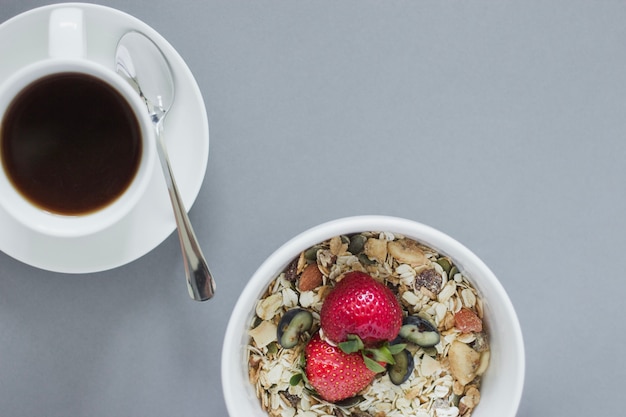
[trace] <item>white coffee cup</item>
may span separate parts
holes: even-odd
[[[146,189],[153,171],[155,155],[154,142],[154,131],[145,104],[134,89],[114,71],[114,56],[111,57],[111,65],[107,66],[89,59],[86,54],[88,40],[82,10],[73,6],[52,10],[49,21],[49,38],[48,57],[19,69],[8,77],[0,86],[0,152],[2,167],[0,171],[0,207],[21,224],[44,235],[59,237],[76,237],[89,235],[105,229],[122,219],[137,203]],[[22,136],[12,134],[8,126],[13,122],[6,114],[16,107],[24,92],[37,88],[42,81],[70,74],[75,78],[93,80],[114,97],[117,104],[103,108],[100,126],[112,126],[121,124],[114,122],[109,109],[125,108],[128,124],[136,134],[131,135],[137,142],[133,149],[134,161],[124,176],[115,171],[120,165],[108,151],[94,164],[84,164],[88,166],[102,165],[99,172],[88,173],[95,179],[105,178],[109,174],[124,177],[124,185],[104,199],[105,192],[100,185],[95,185],[90,192],[94,198],[103,197],[104,201],[95,206],[84,209],[78,208],[68,211],[58,210],[33,198],[19,184],[20,177],[9,166],[21,166],[18,162],[11,165],[8,160],[34,162],[33,157],[9,152],[8,142],[22,144]],[[56,162],[38,141],[37,153],[49,163]],[[90,125],[94,134],[90,137],[99,137],[104,129]],[[73,197],[65,199],[68,206],[79,200]],[[130,158],[124,151],[120,151],[120,160]],[[81,129],[87,129],[84,118],[80,121]],[[89,175],[75,175],[76,179],[85,177]],[[56,187],[40,187],[58,191]],[[115,141],[100,141],[109,145]],[[30,163],[31,167],[37,168],[37,163]],[[21,126],[31,126],[26,122],[22,122]],[[47,179],[54,176],[41,174]],[[120,140],[121,147],[128,144]],[[73,159],[65,164],[72,165]],[[12,140],[7,139],[11,133]]]

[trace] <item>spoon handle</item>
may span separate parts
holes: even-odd
[[[163,171],[174,213],[181,246],[189,294],[191,298],[197,301],[204,301],[213,297],[215,289],[215,283],[211,274],[192,227],[174,179],[163,136],[162,120],[155,124],[157,139],[157,150]]]

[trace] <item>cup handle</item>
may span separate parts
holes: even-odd
[[[53,10],[50,16],[49,25],[49,56],[52,58],[83,58],[85,55],[85,32],[83,22],[83,11],[78,8],[73,8],[62,8]]]

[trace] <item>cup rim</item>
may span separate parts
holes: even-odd
[[[129,186],[116,198],[101,209],[82,215],[63,215],[48,212],[27,201],[11,184],[4,171],[4,167],[0,164],[0,189],[6,198],[0,199],[0,207],[21,224],[34,231],[45,235],[68,238],[91,235],[107,228],[121,220],[136,205],[147,188],[154,168],[155,150],[154,130],[148,116],[148,112],[136,91],[112,70],[100,64],[85,58],[46,58],[20,68],[0,84],[0,126],[3,121],[5,111],[20,91],[39,79],[53,74],[68,73],[81,73],[97,77],[119,92],[133,110],[139,124],[142,143],[142,153],[138,168]]]
[[[522,396],[525,374],[525,358],[523,337],[517,315],[509,298],[501,284],[484,262],[465,246],[446,234],[429,226],[415,221],[397,217],[380,215],[362,215],[336,219],[314,226],[290,239],[273,252],[258,268],[245,286],[234,307],[226,329],[222,352],[221,370],[223,393],[229,414],[233,416],[243,415],[258,416],[268,416],[260,408],[252,385],[248,380],[247,366],[242,366],[245,362],[245,348],[248,338],[246,330],[253,316],[255,303],[272,279],[289,264],[302,250],[337,235],[367,231],[387,231],[399,233],[422,242],[460,262],[471,278],[480,270],[482,286],[474,282],[480,291],[486,288],[501,301],[494,306],[504,316],[507,326],[507,350],[506,354],[514,356],[516,363],[506,365],[513,371],[508,384],[506,411],[501,417],[515,417]],[[243,393],[241,385],[242,381],[247,382]],[[492,361],[504,359],[496,357],[492,353]]]

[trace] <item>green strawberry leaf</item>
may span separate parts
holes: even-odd
[[[367,367],[367,368],[376,373],[380,373],[385,371],[386,369],[385,367],[379,364],[379,363],[365,355],[362,356]]]
[[[406,344],[402,343],[398,344],[388,345],[388,348],[389,350],[392,355],[395,355],[401,352],[406,348]]]
[[[348,335],[348,340],[344,342],[338,344],[339,347],[344,353],[349,354],[356,352],[362,351],[364,349],[364,345],[361,339],[356,335]]]

